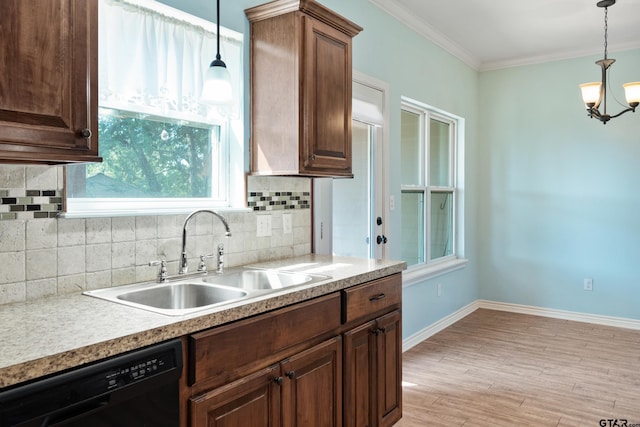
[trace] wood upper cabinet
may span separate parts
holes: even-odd
[[[251,173],[262,175],[290,175],[352,177],[351,121],[352,111],[352,39],[362,28],[312,0],[277,0],[245,11],[251,26]]]
[[[97,98],[98,0],[2,0],[0,17],[0,113],[0,162],[21,163],[41,163],[50,164],[76,162],[99,161],[97,137]]]

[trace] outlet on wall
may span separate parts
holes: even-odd
[[[256,237],[267,237],[272,235],[272,215],[257,215],[257,232]]]
[[[583,289],[586,291],[593,291],[593,279],[589,278],[585,278],[583,284]]]
[[[283,232],[284,234],[288,234],[292,233],[292,214],[288,213],[289,214],[284,214],[282,215],[283,225]]]

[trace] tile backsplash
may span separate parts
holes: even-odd
[[[148,262],[162,258],[168,261],[169,275],[177,272],[180,253],[182,229],[186,214],[174,215],[85,218],[53,218],[60,207],[63,184],[63,167],[0,165],[0,216],[0,304],[29,300],[55,295],[156,279],[158,268],[149,266]],[[200,255],[215,253],[218,243],[225,244],[225,265],[234,266],[311,253],[311,237],[310,180],[302,178],[248,177],[248,198],[251,211],[233,212],[222,212],[230,226],[232,237],[225,238],[222,223],[212,215],[200,214],[188,226],[187,250],[191,271],[196,268]],[[257,215],[272,215],[272,235],[268,237],[257,237]],[[283,227],[283,215],[291,215],[292,231],[285,234]],[[215,270],[215,259],[210,259],[208,267]]]

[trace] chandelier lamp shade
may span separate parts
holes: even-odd
[[[583,101],[586,107],[589,117],[596,118],[605,124],[610,120],[630,111],[634,113],[636,108],[640,103],[640,82],[631,82],[623,85],[626,101],[629,107],[614,115],[607,114],[607,83],[608,72],[615,59],[608,58],[608,8],[616,3],[616,0],[602,0],[597,3],[597,6],[605,9],[604,22],[604,58],[594,62],[601,67],[601,81],[581,84],[580,87],[582,93]]]
[[[232,103],[232,92],[231,77],[225,63],[222,61],[220,53],[220,0],[217,0],[217,50],[216,57],[211,63],[205,75],[202,93],[200,99],[201,103],[213,105],[227,105]]]

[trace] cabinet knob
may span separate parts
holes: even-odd
[[[294,379],[296,374],[295,375],[295,371],[288,371],[284,374],[290,379]]]
[[[278,385],[282,385],[283,383],[283,379],[284,381],[283,377],[279,376],[279,377],[274,378],[274,382]]]
[[[313,154],[310,156],[310,160],[314,161],[316,160],[316,156],[317,155]]]
[[[90,129],[86,128],[81,130],[80,129],[79,134],[80,136],[87,139],[91,137],[92,133]]]
[[[382,328],[376,328],[373,332],[376,336],[382,334],[386,332],[386,330],[383,326]]]

